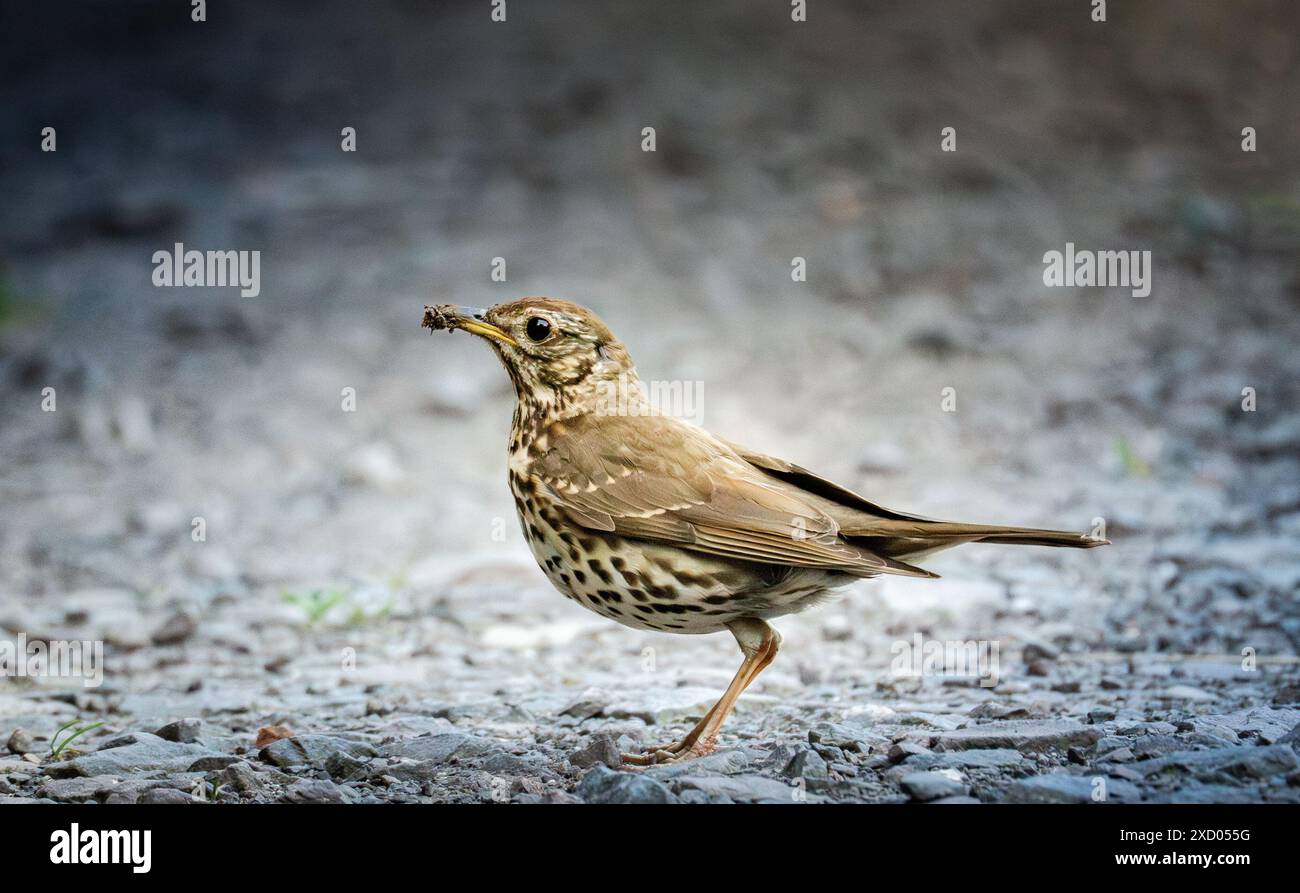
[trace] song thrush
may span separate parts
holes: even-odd
[[[798,465],[736,445],[676,418],[655,413],[642,394],[627,349],[591,311],[567,301],[532,296],[485,310],[447,305],[426,306],[421,324],[431,329],[461,329],[487,339],[503,363],[517,394],[508,461],[509,481],[524,534],[537,562],[558,590],[583,606],[631,628],[688,634],[732,631],[744,656],[739,670],[715,706],[682,739],[624,760],[638,765],[708,754],[737,698],[776,655],[781,639],[767,620],[817,604],[833,589],[880,573],[933,579],[936,575],[909,562],[921,556],[967,542],[1093,547],[1107,541],[1071,532],[936,521],[884,508]]]

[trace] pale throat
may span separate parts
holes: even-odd
[[[513,445],[517,448],[523,447],[554,423],[585,415],[650,415],[649,401],[633,367],[618,368],[611,364],[598,364],[577,381],[560,385],[526,380],[512,372],[517,399],[513,421]]]

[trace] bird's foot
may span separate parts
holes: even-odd
[[[681,762],[705,756],[713,752],[716,746],[714,739],[691,741],[684,740],[678,741],[662,747],[652,747],[642,754],[622,754],[623,765],[640,767]]]

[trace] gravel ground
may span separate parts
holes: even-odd
[[[0,217],[0,639],[104,641],[104,683],[22,678],[0,682],[0,802],[792,802],[1300,802],[1300,385],[1299,157],[1300,38],[1287,3],[1145,4],[1103,27],[1031,3],[939,4],[924,10],[819,2],[803,27],[735,3],[612,10],[514,4],[504,27],[477,8],[429,14],[407,3],[368,7],[366,23],[346,27],[344,3],[301,21],[275,21],[236,3],[205,27],[168,23],[147,3],[111,14],[91,5],[48,52],[50,22],[16,19],[35,36],[6,60],[4,137],[33,147],[4,160]],[[718,696],[740,659],[731,637],[660,636],[617,627],[551,591],[518,532],[504,474],[511,393],[483,345],[418,328],[424,302],[489,303],[540,292],[592,305],[627,342],[643,378],[702,383],[702,423],[730,439],[800,462],[895,508],[951,519],[1089,529],[1102,522],[1113,546],[1088,552],[973,545],[927,561],[944,579],[867,581],[815,611],[777,621],[785,649],[740,703],[714,755],[692,763],[616,772],[617,752],[680,735]],[[152,288],[150,255],[172,245],[262,250],[263,292]],[[1041,256],[1065,244],[1153,251],[1154,290],[1043,288]],[[995,646],[997,679],[897,673],[895,655],[916,638]],[[98,725],[55,755],[55,730],[72,721]],[[57,124],[59,152],[37,153],[32,133]],[[1239,151],[1245,122],[1260,129],[1260,152]],[[339,127],[357,127],[359,152],[338,151]],[[958,152],[938,152],[940,127],[957,127]],[[641,127],[657,126],[659,150],[640,152]],[[808,282],[790,281],[793,256],[808,258]],[[494,256],[507,258],[508,282],[488,279]],[[56,388],[57,411],[41,411],[42,388]],[[137,52],[94,50],[130,36]]]

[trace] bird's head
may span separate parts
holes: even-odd
[[[639,392],[634,366],[624,346],[592,311],[568,301],[541,297],[529,297],[483,309],[444,304],[425,306],[422,325],[434,331],[460,329],[481,337],[492,346],[512,379],[521,407],[551,414],[571,415],[597,411],[599,403],[613,387],[625,392]]]

